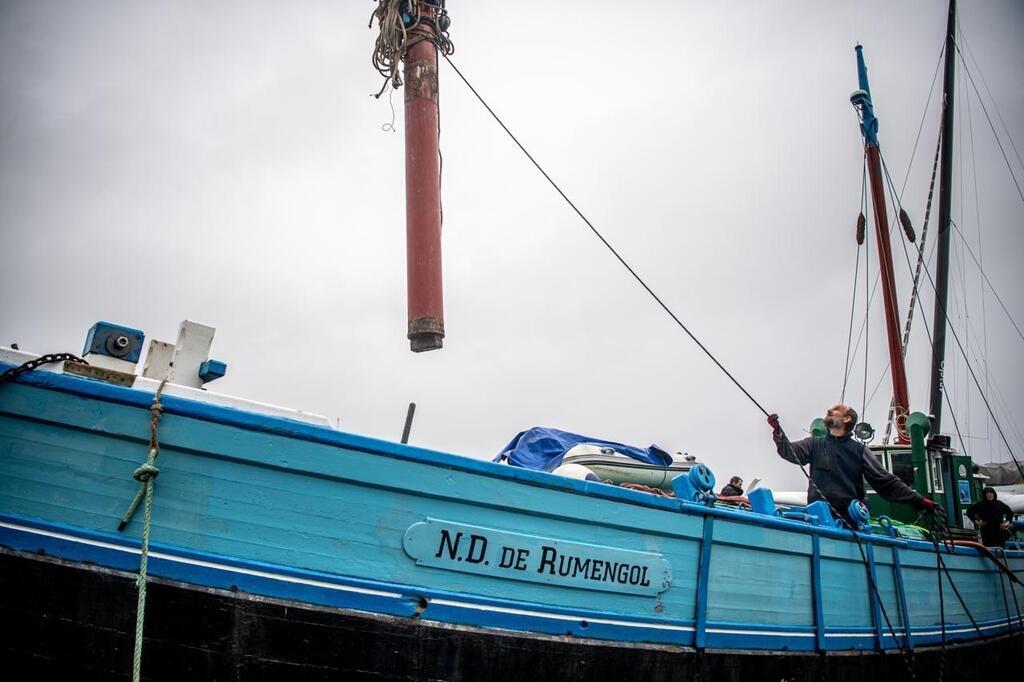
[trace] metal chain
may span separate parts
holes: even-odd
[[[78,364],[88,365],[89,363],[83,359],[71,353],[56,353],[54,354],[47,354],[33,360],[26,362],[19,366],[11,368],[0,374],[0,384],[12,379],[21,374],[32,371],[43,365],[59,362],[72,362]]]

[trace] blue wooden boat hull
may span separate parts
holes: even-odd
[[[867,568],[850,533],[748,512],[712,508],[361,437],[323,427],[165,395],[149,575],[193,589],[230,591],[303,605],[492,634],[584,639],[619,648],[646,645],[725,652],[878,653],[883,660],[908,641],[914,648],[988,642],[1021,629],[1015,604],[1024,605],[1024,592],[970,547],[943,554],[977,628],[944,582],[945,624],[940,618],[936,556],[928,543],[874,536],[864,537]],[[115,530],[137,486],[131,474],[144,459],[149,430],[150,393],[56,373],[37,372],[0,386],[0,544],[22,558],[39,555],[112,570],[137,571],[141,513],[122,534]],[[1024,552],[1007,552],[1006,562],[1024,578]],[[876,601],[867,578],[870,569],[881,598]],[[485,538],[472,548],[470,536]]]

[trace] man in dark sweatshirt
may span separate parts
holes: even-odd
[[[783,431],[775,414],[769,415],[768,422],[772,427],[778,454],[788,461],[801,465],[809,464],[811,481],[808,487],[808,504],[824,498],[845,521],[852,500],[866,501],[864,482],[865,478],[877,493],[889,501],[906,503],[921,511],[932,512],[937,506],[933,501],[920,495],[882,467],[879,461],[869,448],[852,438],[851,434],[858,419],[857,413],[848,405],[836,404],[826,412],[825,423],[830,433],[823,438],[810,437],[791,443]]]
[[[738,497],[743,495],[743,479],[737,476],[733,476],[727,484],[720,491],[719,496],[732,497]]]

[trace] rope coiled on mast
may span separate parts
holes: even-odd
[[[378,5],[371,16],[368,26],[371,29],[376,18],[379,29],[371,59],[374,67],[386,80],[375,97],[379,98],[390,84],[395,90],[403,84],[400,66],[409,48],[419,42],[426,40],[432,41],[443,56],[454,54],[454,45],[448,35],[450,20],[444,7],[444,0],[377,0]],[[423,25],[421,7],[432,8],[433,25],[428,27]]]

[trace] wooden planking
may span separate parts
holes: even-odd
[[[504,467],[486,464],[496,475],[487,475],[431,463],[408,461],[264,432],[248,430],[176,415],[165,415],[160,431],[162,444],[216,458],[255,464],[282,471],[293,471],[311,476],[400,489],[415,488],[422,495],[461,498],[468,485],[488,484],[487,495],[480,495],[477,503],[543,515],[552,513],[546,497],[544,504],[527,507],[538,496],[524,495],[527,491],[539,489],[564,493],[570,482],[560,477],[550,477],[549,486],[501,477]],[[618,522],[623,528],[634,529],[636,508],[654,512],[645,519],[649,533],[700,538],[701,526],[700,518],[659,513],[665,511],[643,504],[647,497],[638,493],[630,494],[641,502],[607,505],[606,500],[572,491],[568,497],[559,494],[556,499],[569,500],[592,520],[612,525]],[[58,425],[70,425],[94,430],[95,400],[15,384],[15,396],[22,391],[34,391],[36,401],[46,399],[47,419]],[[104,431],[118,436],[135,432],[141,420],[148,425],[148,411],[116,404],[107,404]],[[5,391],[0,400],[26,410],[29,400],[16,401],[10,398],[11,391]],[[608,515],[605,519],[592,517],[594,513]],[[554,515],[563,513],[557,508]]]
[[[814,622],[810,556],[774,552],[768,549],[717,544],[713,545],[710,572],[708,620],[716,622],[742,622],[762,625],[813,626]]]
[[[852,542],[835,540],[830,538],[821,538],[823,608],[826,622],[829,627],[843,626],[862,627],[873,627],[870,596],[871,592],[867,576],[867,570],[856,545]]]
[[[412,582],[440,588],[526,600],[549,600],[569,606],[588,606],[592,597],[570,592],[568,598],[550,586],[529,586],[414,567],[399,545],[406,527],[428,515],[466,519],[500,528],[513,521],[517,530],[638,549],[662,551],[677,569],[676,592],[662,597],[665,616],[677,618],[692,612],[693,578],[686,565],[695,563],[696,548],[655,535],[624,533],[616,528],[593,524],[593,513],[583,523],[572,518],[552,519],[551,514],[559,505],[543,501],[536,505],[548,508],[548,516],[511,515],[508,509],[481,508],[463,495],[458,499],[426,498],[402,491],[360,485],[186,453],[165,445],[161,458],[154,515],[154,540],[250,558],[370,578]],[[76,505],[67,507],[52,500],[56,486],[46,476],[12,475],[7,478],[31,489],[24,499],[51,500],[51,505],[23,506],[5,510],[109,530],[138,486],[129,477],[136,463],[117,456],[126,473],[111,480],[124,496],[97,495],[92,489],[80,490]],[[37,473],[57,469],[69,482],[69,490],[84,482],[67,463],[93,470],[106,455],[108,443],[115,443],[114,453],[124,448],[115,440],[38,423],[32,425],[33,439],[23,446],[38,453],[34,463]],[[521,486],[527,495],[582,501],[585,505],[615,506],[605,517],[637,528],[635,515],[667,512],[577,496],[533,486]],[[638,598],[614,595],[603,608],[635,613]],[[84,445],[73,452],[52,446],[39,447],[39,441],[62,442],[69,438]],[[291,451],[315,444],[294,441],[275,447],[275,456],[292,456]],[[394,460],[351,452],[369,463],[396,464]],[[113,514],[96,513],[95,505],[109,511],[111,499],[119,503]],[[647,598],[642,611],[652,611],[656,601]],[[498,481],[484,479],[484,488]],[[671,513],[672,518],[685,521],[686,517]],[[488,493],[479,485],[468,489]],[[440,477],[448,479],[448,471],[440,470]],[[138,447],[140,462],[145,447]],[[5,431],[8,443],[15,437]],[[137,529],[140,519],[135,520],[131,529]]]

